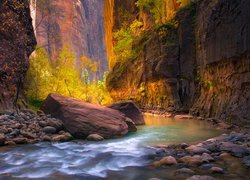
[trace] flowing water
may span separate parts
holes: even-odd
[[[32,145],[26,145],[0,148],[0,179],[27,179],[31,178],[42,179],[116,179],[148,179],[154,177],[162,177],[163,173],[155,170],[150,166],[152,159],[158,150],[152,146],[156,145],[163,144],[181,143],[183,142],[192,143],[204,140],[221,134],[222,133],[209,127],[205,122],[193,120],[176,120],[168,118],[164,118],[159,116],[149,116],[145,116],[146,125],[139,127],[137,132],[118,139],[106,140],[102,142],[94,142],[78,141],[62,143],[40,143]],[[164,176],[168,175],[164,171]]]

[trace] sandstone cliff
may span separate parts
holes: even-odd
[[[132,22],[136,17],[138,14],[138,9],[137,9],[135,4],[136,0],[103,0],[104,2],[104,18],[105,32],[105,36],[107,51],[107,55],[109,63],[109,68],[112,69],[116,62],[116,58],[113,51],[113,32],[114,32],[120,29],[123,23],[125,22],[128,24],[132,23]]]
[[[37,40],[39,45],[46,48],[50,56],[54,59],[58,53],[58,51],[62,46],[66,46],[72,49],[75,53],[77,59],[82,56],[86,56],[94,61],[96,61],[100,63],[98,77],[102,77],[104,71],[108,71],[108,65],[106,49],[104,26],[104,20],[103,16],[104,12],[104,4],[103,0],[74,0],[70,1],[68,0],[64,0],[56,1],[48,1],[47,5],[42,3],[47,1],[37,1],[36,24],[36,34]]]
[[[214,117],[226,119],[230,122],[244,124],[250,122],[250,99],[250,57],[249,59],[250,51],[250,1],[246,0],[241,0],[237,1],[231,0],[222,0],[217,2],[206,0],[204,0],[200,5],[199,15],[197,19],[197,29],[196,33],[197,45],[197,65],[200,70],[201,85],[198,99],[196,99],[193,109],[192,109],[196,114],[209,117]]]
[[[18,102],[21,99],[18,97],[22,96],[22,87],[25,74],[29,66],[28,58],[34,49],[36,42],[35,37],[33,32],[32,21],[30,15],[29,5],[27,0],[23,1],[19,0],[16,0],[15,3],[11,1],[3,0],[0,3],[0,113],[7,109],[13,109],[20,105]]]
[[[195,91],[194,82],[194,76],[193,72],[195,60],[195,50],[193,18],[195,11],[195,7],[192,6],[188,9],[184,10],[177,15],[176,19],[179,23],[178,27],[172,24],[166,24],[145,33],[138,42],[134,42],[133,48],[138,50],[138,54],[137,58],[121,63],[116,64],[112,72],[108,78],[108,87],[112,97],[116,100],[125,99],[133,99],[143,106],[150,108],[163,108],[170,111],[188,109],[192,100]]]
[[[249,100],[250,96],[249,85],[250,74],[249,53],[249,42],[250,2],[246,0],[222,0],[218,1],[202,0],[181,10],[174,19],[178,22],[176,27],[167,23],[159,28],[151,28],[151,30],[145,33],[139,42],[134,42],[133,48],[139,48],[137,57],[124,62],[116,63],[108,79],[108,88],[115,100],[128,99],[133,99],[143,106],[173,111],[189,111],[197,115],[208,117],[214,117],[224,119],[234,123],[244,124],[250,122],[250,118],[249,110],[250,104]]]

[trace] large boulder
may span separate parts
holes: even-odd
[[[131,119],[135,124],[136,125],[144,125],[145,123],[144,118],[142,114],[142,113],[139,108],[134,102],[130,101],[124,101],[120,102],[114,103],[108,106],[108,107],[119,111],[125,114],[125,116]]]
[[[51,114],[51,116],[59,119],[63,122],[64,126],[74,137],[79,138],[85,138],[91,134],[98,134],[105,138],[109,138],[123,135],[127,134],[128,130],[128,126],[126,123],[126,118],[123,114],[118,111],[105,107],[98,105],[91,104],[86,102],[69,97],[64,96],[57,94],[50,94],[47,98],[43,103],[41,110],[47,114]]]

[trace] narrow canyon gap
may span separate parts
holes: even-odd
[[[42,3],[39,7],[39,1],[36,1],[37,6],[34,8],[35,4],[31,5],[33,10],[34,10],[32,15],[35,22],[35,31],[37,40],[39,45],[47,50],[52,60],[58,55],[58,51],[64,46],[72,49],[75,54],[77,59],[81,58],[82,56],[86,56],[99,64],[98,77],[99,79],[102,78],[104,72],[108,70],[108,63],[106,45],[105,41],[104,12],[104,0],[74,0],[70,1],[66,0],[62,0],[60,1],[51,1],[50,8],[52,12],[44,11]]]

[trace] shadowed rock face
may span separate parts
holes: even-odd
[[[136,59],[137,60],[130,60],[123,63],[118,63],[114,66],[113,70],[109,76],[107,82],[108,88],[113,98],[118,101],[120,100],[133,98],[136,101],[142,106],[149,108],[156,108],[160,107],[171,111],[185,109],[189,109],[195,90],[193,68],[194,70],[195,56],[194,29],[193,24],[193,14],[195,10],[189,10],[178,14],[177,20],[179,21],[179,28],[171,27],[162,27],[161,30],[148,33],[137,43],[134,43],[134,48],[141,48]],[[160,32],[168,32],[164,34]]]
[[[144,118],[142,114],[142,113],[137,105],[131,101],[124,101],[120,102],[114,103],[108,106],[108,107],[119,111],[123,113],[127,117],[131,119],[134,123],[134,124],[139,125],[144,125],[145,123]]]
[[[135,4],[136,0],[103,0],[104,2],[104,15],[105,33],[105,37],[107,50],[107,54],[109,63],[109,68],[112,69],[116,62],[116,60],[113,50],[114,52],[113,45],[113,32],[117,31],[121,28],[123,23],[125,22],[129,24],[132,23],[138,14],[138,9]]]
[[[37,29],[36,33],[37,39],[39,45],[46,48],[53,59],[57,56],[59,50],[62,46],[66,46],[72,49],[76,54],[76,58],[79,58],[83,56],[86,56],[90,58],[94,61],[98,61],[100,65],[99,70],[98,77],[101,78],[104,72],[108,70],[108,64],[106,52],[105,38],[104,25],[104,16],[103,18],[104,11],[103,4],[104,4],[103,0],[60,0],[61,1],[52,0],[51,2],[58,13],[54,13],[48,14],[44,17],[44,15],[38,7],[36,18]]]
[[[241,0],[237,1],[231,0],[223,0],[216,2],[205,0],[200,4],[200,12],[197,21],[197,63],[200,68],[201,86],[200,94],[194,105],[193,112],[199,115],[210,117],[215,117],[225,119],[233,123],[242,125],[250,123],[250,100],[249,102],[250,94],[250,21],[250,1],[246,0]]]
[[[22,90],[24,77],[29,65],[28,59],[35,47],[36,43],[35,37],[33,32],[32,21],[30,15],[29,4],[27,0],[18,0],[13,3],[12,1],[2,0],[0,3],[0,112],[1,112],[7,109],[14,109],[18,105],[22,105],[17,102],[21,99],[18,97],[22,96]]]
[[[46,114],[51,114],[52,116],[62,120],[65,127],[72,135],[78,138],[85,138],[91,134],[97,134],[105,138],[109,138],[123,135],[127,134],[128,130],[128,126],[126,123],[126,118],[123,114],[118,111],[102,106],[92,104],[72,98],[63,96],[56,94],[50,94],[44,102],[41,108]]]
[[[250,60],[249,56],[250,48],[250,1],[246,0],[223,0],[217,1],[201,0],[200,3],[195,5],[193,10],[189,8],[177,13],[178,28],[167,28],[167,36],[161,35],[153,29],[139,44],[134,43],[134,49],[141,44],[145,44],[138,54],[138,58],[121,63],[117,62],[108,78],[108,88],[112,96],[116,100],[133,99],[141,105],[152,109],[162,108],[169,111],[190,110],[194,114],[207,117],[214,117],[224,119],[234,123],[242,125],[250,123]]]

